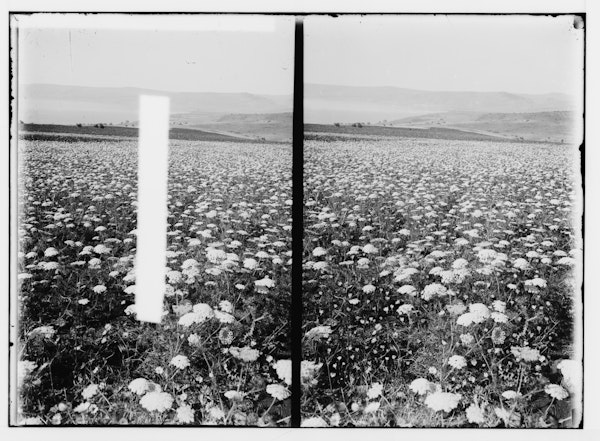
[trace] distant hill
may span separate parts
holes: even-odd
[[[304,90],[305,123],[362,122],[375,122],[385,120],[391,120],[432,113],[461,112],[506,113],[512,112],[529,113],[549,111],[559,111],[574,110],[576,104],[565,94],[518,94],[502,92],[477,92],[429,91],[390,87],[357,87],[311,84],[305,84]]]
[[[572,111],[552,111],[550,112],[514,113],[451,112],[428,114],[394,120],[388,123],[393,126],[422,128],[439,127],[460,129],[480,133],[529,140],[560,142],[578,142],[576,130],[577,124],[582,124],[582,119],[577,117],[576,113]]]
[[[138,103],[140,94],[152,94],[170,97],[170,110],[172,114],[186,113],[209,114],[217,114],[217,118],[224,114],[237,113],[257,114],[287,112],[292,112],[292,95],[264,95],[245,93],[179,92],[160,91],[136,88],[90,87],[69,86],[42,84],[21,85],[19,92],[19,120],[30,123],[75,124],[80,123],[119,123],[126,120],[133,121],[138,120]]]

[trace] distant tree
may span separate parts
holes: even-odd
[[[334,123],[335,128],[336,127],[340,127],[341,124],[339,122],[335,122],[337,123]]]
[[[82,127],[82,123],[77,123],[76,126],[78,127]]]

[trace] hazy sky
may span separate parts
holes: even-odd
[[[170,91],[215,92],[243,92],[267,94],[291,94],[293,90],[294,18],[245,16],[241,17],[189,16],[127,16],[39,15],[31,17],[19,16],[19,80],[23,83],[49,83],[62,85],[136,87]]]
[[[481,91],[502,91],[520,93],[538,93],[558,92],[580,95],[582,86],[583,32],[572,28],[573,18],[568,16],[556,18],[541,16],[465,16],[440,15],[433,16],[407,15],[403,16],[337,17],[308,17],[305,22],[305,82],[354,86],[392,86],[428,90]]]

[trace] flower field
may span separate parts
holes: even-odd
[[[168,242],[164,317],[160,325],[138,322],[134,313],[135,278],[137,150],[136,142],[64,142],[20,140],[19,145],[19,309],[18,423],[39,425],[84,424],[174,424],[289,426],[290,406],[289,392],[290,372],[289,323],[291,244],[291,146],[271,145],[172,141],[170,150]]]
[[[304,426],[496,427],[570,427],[579,425],[581,374],[573,332],[581,317],[579,289],[582,253],[581,233],[575,221],[579,213],[580,188],[575,148],[558,145],[403,139],[305,142],[304,195],[303,357],[321,366],[317,380],[303,386],[302,407]]]

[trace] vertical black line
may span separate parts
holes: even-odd
[[[303,138],[304,134],[303,119],[303,101],[304,97],[303,90],[303,19],[298,18],[295,25],[294,80],[293,107],[293,168],[292,179],[293,183],[292,194],[293,198],[292,211],[292,273],[291,328],[291,350],[292,370],[291,401],[291,427],[299,427],[301,419],[301,401],[300,368],[302,356],[302,270],[303,214]]]
[[[16,421],[12,418],[14,414],[13,408],[18,405],[18,397],[19,391],[17,385],[11,384],[13,364],[15,367],[17,362],[12,355],[18,353],[18,348],[12,349],[13,345],[17,345],[17,339],[11,339],[18,334],[18,323],[12,323],[12,308],[17,308],[13,303],[12,293],[13,285],[12,281],[13,273],[13,249],[18,249],[18,240],[13,244],[13,225],[12,221],[13,213],[13,191],[18,191],[18,184],[13,188],[13,174],[18,174],[18,135],[19,125],[17,104],[18,74],[18,61],[17,57],[19,28],[15,23],[13,36],[12,15],[9,11],[8,18],[8,74],[9,88],[8,155],[8,260],[8,338],[9,342],[8,359],[8,424],[11,428]],[[13,147],[17,165],[13,168]],[[12,127],[15,126],[15,137],[13,138]],[[14,325],[16,332],[11,332]],[[11,402],[14,397],[16,402]]]

